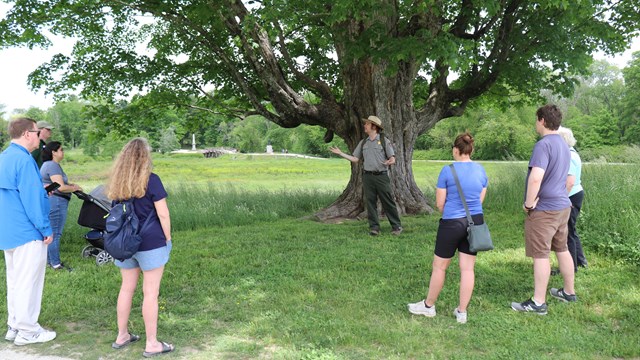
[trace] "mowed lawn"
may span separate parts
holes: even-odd
[[[509,308],[510,301],[522,301],[533,294],[532,261],[524,256],[522,196],[526,163],[485,163],[491,181],[484,211],[497,249],[477,256],[476,287],[469,311],[469,323],[458,325],[451,313],[457,304],[459,270],[454,259],[434,319],[410,315],[405,304],[423,299],[428,286],[438,214],[403,217],[405,231],[400,237],[391,237],[388,223],[383,220],[383,236],[368,237],[366,221],[348,221],[338,224],[325,224],[307,220],[307,216],[334,201],[349,180],[349,163],[341,159],[312,159],[235,155],[214,159],[156,156],[155,169],[166,184],[172,214],[174,249],[161,287],[159,339],[173,342],[178,349],[166,359],[450,359],[603,359],[640,357],[640,286],[638,263],[627,255],[638,242],[638,203],[637,166],[585,165],[583,178],[586,194],[580,227],[590,266],[576,275],[579,303],[565,304],[548,297],[549,315],[519,314]],[[40,323],[59,332],[54,342],[16,350],[81,359],[140,359],[144,341],[117,352],[109,347],[116,335],[115,306],[120,280],[118,270],[111,264],[99,267],[92,258],[84,259],[79,255],[87,243],[82,236],[89,230],[76,224],[81,201],[73,199],[62,243],[62,259],[75,269],[71,273],[48,270]],[[71,180],[89,189],[104,182],[110,162],[94,161],[72,152],[63,165]],[[447,163],[415,161],[414,171],[418,185],[431,200],[439,170]],[[134,300],[130,331],[144,335],[140,294]],[[0,313],[5,315],[4,285],[0,289]],[[552,277],[550,286],[561,287],[561,277]],[[3,347],[15,349],[8,341]]]

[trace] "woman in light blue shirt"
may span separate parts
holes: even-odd
[[[474,287],[475,277],[474,269],[476,253],[470,251],[467,235],[468,222],[466,216],[466,212],[461,200],[450,166],[446,165],[441,171],[438,180],[436,192],[436,206],[442,214],[439,225],[437,234],[432,271],[427,298],[417,303],[408,304],[409,311],[413,314],[431,317],[436,316],[435,303],[444,285],[446,270],[457,250],[459,254],[460,283],[459,305],[453,312],[459,323],[467,323],[467,307],[470,301]],[[468,132],[458,136],[455,140],[452,151],[455,160],[454,164],[471,216],[475,224],[479,225],[484,223],[482,204],[485,197],[488,181],[484,168],[479,164],[471,160],[474,140]]]
[[[580,156],[574,147],[576,142],[571,129],[561,126],[558,131],[561,136],[570,148],[571,159],[569,172],[566,186],[569,198],[572,204],[570,216],[568,223],[568,234],[567,245],[574,262],[574,270],[578,272],[578,266],[587,267],[587,263],[576,227],[577,219],[580,213],[584,197],[584,192],[581,183],[581,169],[582,165]]]

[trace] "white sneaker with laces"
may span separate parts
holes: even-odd
[[[436,315],[436,310],[435,305],[431,306],[432,307],[427,307],[424,300],[421,301],[416,303],[411,303],[407,305],[408,309],[409,312],[416,315],[422,315],[428,317],[435,317]]]
[[[5,336],[5,340],[10,341],[14,341],[18,333],[18,330],[8,327],[8,328],[7,332]]]
[[[35,334],[30,336],[26,336],[19,334],[15,337],[14,344],[19,346],[32,344],[39,343],[44,343],[52,340],[56,338],[56,332],[50,330],[42,329]]]
[[[467,312],[461,312],[456,308],[453,313],[456,317],[457,322],[463,324],[465,324],[467,321]]]

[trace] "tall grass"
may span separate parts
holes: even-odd
[[[180,185],[170,190],[170,201],[172,225],[173,229],[180,231],[211,227],[247,225],[258,222],[268,222],[277,221],[284,218],[295,218],[311,214],[328,205],[340,194],[336,192],[316,190],[280,190],[272,191],[265,189],[255,192],[249,192],[233,187],[228,187],[224,190],[212,183],[205,187],[196,185]]]
[[[582,181],[585,193],[585,198],[578,225],[579,231],[583,245],[590,249],[596,250],[611,257],[640,265],[640,183],[638,179],[639,165],[595,165],[586,165],[583,169]]]
[[[285,218],[298,218],[310,215],[335,200],[348,179],[348,165],[342,162],[327,160],[274,159],[264,158],[251,159],[247,157],[215,159],[177,159],[162,157],[156,161],[156,170],[165,181],[170,196],[169,203],[171,211],[173,228],[178,231],[212,227],[245,225],[258,222],[270,222]],[[640,265],[640,216],[637,204],[640,204],[640,183],[636,179],[639,169],[638,165],[584,164],[582,177],[585,198],[578,225],[583,244],[588,251],[597,251],[617,259]],[[483,163],[489,176],[489,187],[484,207],[489,223],[495,218],[513,219],[519,225],[527,168],[526,163],[490,163]],[[438,173],[445,163],[416,161],[414,167],[416,180],[429,200],[434,200],[434,188]],[[79,201],[73,201],[70,210],[70,218],[75,219],[79,210]],[[74,236],[78,236],[83,230],[66,227]],[[100,167],[94,164],[83,165],[92,169]],[[206,182],[206,174],[217,182]],[[174,166],[180,161],[186,161],[187,165]],[[321,175],[326,179],[324,185],[320,185]],[[188,178],[196,181],[184,181],[179,178]],[[79,171],[68,165],[73,173]],[[246,174],[242,182],[236,180]]]
[[[583,246],[589,251],[596,251],[622,261],[640,265],[640,187],[640,183],[637,179],[640,168],[636,165],[592,164],[583,164],[582,184],[585,192],[585,198],[577,226]],[[502,164],[499,171],[491,177],[484,208],[489,221],[495,216],[519,218],[522,208],[527,168],[521,164]]]

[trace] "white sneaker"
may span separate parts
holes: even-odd
[[[465,324],[467,321],[467,312],[461,312],[456,308],[453,313],[456,317],[458,323]]]
[[[7,332],[5,336],[5,340],[10,341],[14,341],[18,333],[18,330],[8,327],[8,328]]]
[[[31,336],[26,337],[20,334],[17,335],[14,341],[14,344],[19,346],[32,344],[39,343],[44,343],[52,340],[56,338],[56,332],[51,330],[41,329],[39,332]]]
[[[427,317],[435,317],[436,315],[436,310],[435,305],[434,305],[430,307],[426,307],[424,300],[421,301],[416,303],[411,303],[407,305],[408,309],[409,312],[416,315],[423,315]]]

